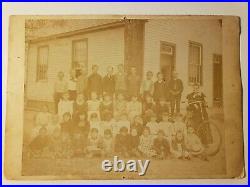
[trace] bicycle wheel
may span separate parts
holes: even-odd
[[[210,132],[211,130],[212,140],[213,140],[212,143],[208,144],[207,148],[206,146],[206,151],[207,155],[212,156],[216,155],[220,150],[222,142],[222,135],[219,129],[216,124],[210,121],[209,124]]]

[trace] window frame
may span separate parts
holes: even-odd
[[[72,69],[75,68],[74,63],[75,63],[74,58],[74,44],[78,42],[86,42],[86,46],[87,56],[86,61],[85,68],[88,69],[88,39],[86,38],[82,38],[84,39],[80,39],[72,40],[72,41],[71,45],[72,43],[71,49],[72,53],[70,54],[72,55],[71,62],[71,67]]]
[[[193,41],[189,41],[188,46],[188,84],[191,86],[195,84],[198,84],[199,86],[203,86],[203,47],[202,43],[197,42]],[[191,61],[191,48],[192,44],[194,46],[198,46],[200,49],[200,69],[199,73],[200,75],[199,80],[201,81],[197,82],[198,81],[194,82],[191,82],[190,79],[190,73],[191,69],[190,68],[190,64],[194,64],[189,62]],[[196,76],[197,78],[197,75]]]
[[[37,47],[37,56],[36,71],[36,82],[47,82],[48,80],[48,74],[49,58],[49,45],[41,45]],[[47,48],[47,56],[48,54],[47,59],[47,63],[46,78],[44,79],[38,79],[39,75],[38,77],[38,66],[40,63],[39,64],[40,49],[43,48]]]

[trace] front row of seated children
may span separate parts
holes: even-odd
[[[59,126],[55,126],[53,133],[49,133],[46,126],[41,127],[37,136],[32,141],[29,147],[30,149],[31,156],[61,158],[84,157],[90,158],[95,157],[108,157],[116,155],[123,157],[141,157],[161,159],[172,158],[189,159],[193,156],[199,157],[206,160],[207,159],[204,148],[198,136],[196,135],[192,126],[187,126],[181,121],[181,117],[177,117],[175,123],[170,123],[168,120],[168,114],[162,114],[162,121],[158,124],[156,115],[152,114],[149,121],[144,125],[141,116],[134,116],[134,122],[130,124],[129,120],[126,119],[126,116],[121,117],[119,121],[115,121],[111,118],[107,121],[103,122],[99,121],[97,114],[92,113],[88,122],[87,116],[83,111],[78,117],[73,120],[69,112],[63,115],[63,120]]]

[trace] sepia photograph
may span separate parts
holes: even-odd
[[[36,178],[52,176],[56,179],[187,179],[240,178],[244,176],[243,142],[242,131],[242,91],[239,54],[240,21],[238,17],[228,16],[122,16],[98,16],[90,18],[79,18],[35,16],[26,16],[24,24],[24,70],[23,95],[22,117],[21,146],[21,176]],[[18,23],[18,16],[10,17],[10,24]],[[16,76],[14,71],[8,76]],[[6,138],[10,142],[14,139]],[[6,146],[7,152],[10,146]]]

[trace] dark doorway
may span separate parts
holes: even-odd
[[[222,55],[214,54],[213,57],[213,101],[215,106],[221,107],[223,104],[223,88],[222,71]]]
[[[175,51],[176,49],[175,44],[173,44],[166,42],[161,42],[160,45],[160,65],[161,71],[163,74],[164,80],[168,82],[171,79],[172,73],[175,67]]]

